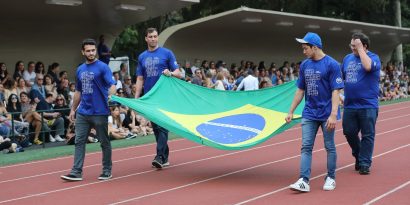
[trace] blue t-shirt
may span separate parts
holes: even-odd
[[[111,86],[111,85],[115,84],[112,73],[108,66],[104,63],[99,60],[89,64],[84,63],[78,67],[76,75],[76,90],[81,92],[81,99],[78,111],[78,113],[85,115],[109,115],[110,111],[108,105],[108,92]]]
[[[326,121],[331,114],[332,106],[332,90],[342,89],[344,85],[340,68],[339,63],[330,56],[327,55],[321,59],[317,61],[311,59],[307,59],[302,62],[300,69],[299,78],[296,83],[299,88],[305,91],[305,106],[301,117],[312,120]]]
[[[367,54],[371,59],[371,70],[368,72],[364,69],[361,63],[360,57],[353,54],[349,54],[345,57],[341,66],[345,83],[344,93],[345,93],[344,107],[347,108],[357,109],[368,108],[378,108],[378,102],[379,86],[381,63],[379,57],[375,54],[371,52],[367,52]]]
[[[152,51],[147,50],[140,54],[138,58],[138,66],[136,72],[136,76],[143,76],[144,80],[144,93],[146,93],[151,90],[151,89],[159,79],[165,69],[169,69],[171,72],[177,69],[178,65],[175,57],[173,53],[168,49],[159,46],[156,50]]]

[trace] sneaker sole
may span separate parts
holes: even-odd
[[[112,175],[108,176],[110,177],[98,177],[98,180],[107,180],[112,178]]]
[[[360,172],[359,170],[359,174],[362,175],[369,175],[371,173],[369,172]]]
[[[323,187],[323,190],[327,191],[331,191],[335,189],[337,187],[325,187],[327,188]]]
[[[73,178],[65,176],[61,176],[61,179],[68,181],[81,181],[84,179],[80,178]]]
[[[170,163],[168,162],[164,164],[163,163],[163,168],[170,166]],[[153,165],[150,167],[155,168],[157,168]]]
[[[163,165],[156,161],[153,161],[152,164],[152,166],[158,169],[162,169],[163,167]]]
[[[292,191],[296,191],[305,193],[311,191],[309,190],[302,190],[291,186],[289,187]]]

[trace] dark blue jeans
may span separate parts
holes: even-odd
[[[365,166],[370,167],[372,162],[372,158],[374,146],[375,134],[375,128],[376,122],[378,115],[378,108],[359,109],[355,109],[345,108],[343,118],[343,132],[352,150],[352,154],[358,161],[360,166]],[[359,138],[359,131],[361,134],[361,138]]]
[[[167,143],[168,139],[168,130],[154,123],[152,123],[152,125],[153,129],[157,144],[156,150],[157,152],[157,156],[155,157],[160,157],[162,158],[164,163],[168,161],[169,152],[169,148]]]

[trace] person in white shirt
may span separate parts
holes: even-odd
[[[237,91],[243,90],[242,89],[243,87],[245,91],[252,90],[258,90],[259,88],[259,82],[257,78],[253,76],[253,71],[250,69],[248,69],[247,72],[247,76],[242,80],[237,89]]]
[[[121,88],[123,88],[122,83],[120,79],[120,77],[119,72],[113,72],[113,78],[116,83],[116,88],[117,90]]]
[[[26,82],[26,86],[31,87],[35,82],[36,74],[34,70],[35,68],[35,63],[31,61],[28,64],[28,69],[23,72],[23,78]]]

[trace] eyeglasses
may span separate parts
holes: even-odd
[[[16,97],[12,97],[11,100],[17,100],[17,98]]]

